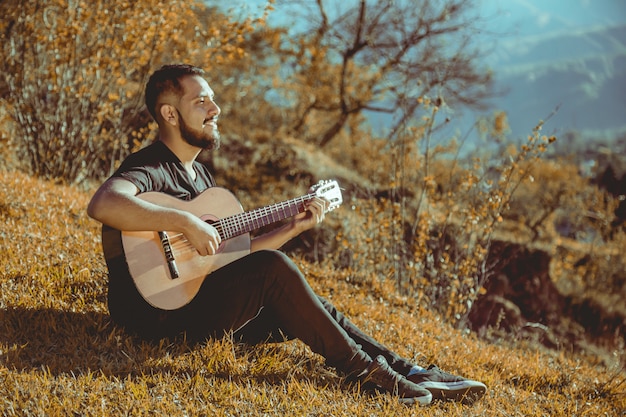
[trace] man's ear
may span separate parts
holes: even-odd
[[[159,110],[160,114],[163,119],[165,123],[168,123],[172,125],[176,125],[177,123],[177,114],[176,110],[173,105],[166,104],[162,104]]]

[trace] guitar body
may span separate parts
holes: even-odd
[[[211,272],[250,253],[250,234],[244,234],[222,241],[217,254],[210,256],[200,256],[179,232],[165,232],[169,237],[171,250],[179,273],[177,278],[172,277],[164,252],[159,233],[154,231],[121,231],[122,248],[129,271],[138,290],[144,299],[153,306],[167,310],[176,309],[185,305],[194,298],[206,276]],[[208,189],[191,201],[183,201],[162,193],[150,192],[139,195],[141,199],[162,206],[187,211],[204,220],[215,220],[243,212],[241,205],[234,195],[223,188],[214,187]],[[105,259],[119,254],[119,249],[109,245],[103,245]]]

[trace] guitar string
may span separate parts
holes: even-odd
[[[225,240],[230,238],[287,218],[300,213],[298,206],[303,203],[315,197],[316,194],[311,193],[304,196],[300,197],[284,202],[278,203],[235,215],[229,216],[214,222],[213,226],[217,229],[219,235]],[[168,236],[171,246],[179,255],[196,250],[183,233],[179,232]],[[274,213],[278,214],[278,219],[274,219]],[[282,211],[282,218],[278,211]]]
[[[230,216],[233,218],[225,218],[217,221],[213,225],[217,230],[219,235],[225,240],[241,234],[240,230],[246,230],[246,221],[242,222],[234,217],[248,217],[247,222],[261,221],[263,226],[270,223],[266,223],[262,219],[267,217],[270,212],[269,208],[265,207],[254,211],[255,212],[264,212],[264,214],[260,217],[254,213],[241,213],[240,215]],[[195,249],[184,235],[185,234],[179,232],[179,233],[168,235],[170,246],[175,253],[180,255],[195,251]],[[258,222],[256,228],[260,227]]]

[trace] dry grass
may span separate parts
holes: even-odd
[[[342,380],[300,342],[252,347],[235,345],[228,340],[212,341],[193,347],[181,340],[150,345],[129,337],[110,323],[106,308],[106,270],[100,248],[99,225],[88,219],[84,211],[91,192],[34,179],[16,171],[0,171],[0,248],[0,414],[4,416],[107,415],[208,415],[379,416],[402,415],[446,416],[626,416],[626,374],[598,358],[545,350],[525,343],[489,343],[454,329],[431,311],[418,309],[409,298],[400,297],[382,282],[356,285],[343,274],[324,265],[301,262],[316,290],[329,297],[359,325],[400,352],[424,364],[435,362],[445,369],[483,381],[490,387],[487,396],[475,405],[437,404],[423,408],[410,408],[400,405],[390,396],[373,397],[360,393]]]

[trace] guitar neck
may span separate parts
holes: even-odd
[[[270,205],[260,208],[226,217],[211,223],[217,230],[222,240],[226,240],[252,231],[271,224],[294,216],[305,211],[305,203],[314,198],[316,194],[308,194],[286,201]]]

